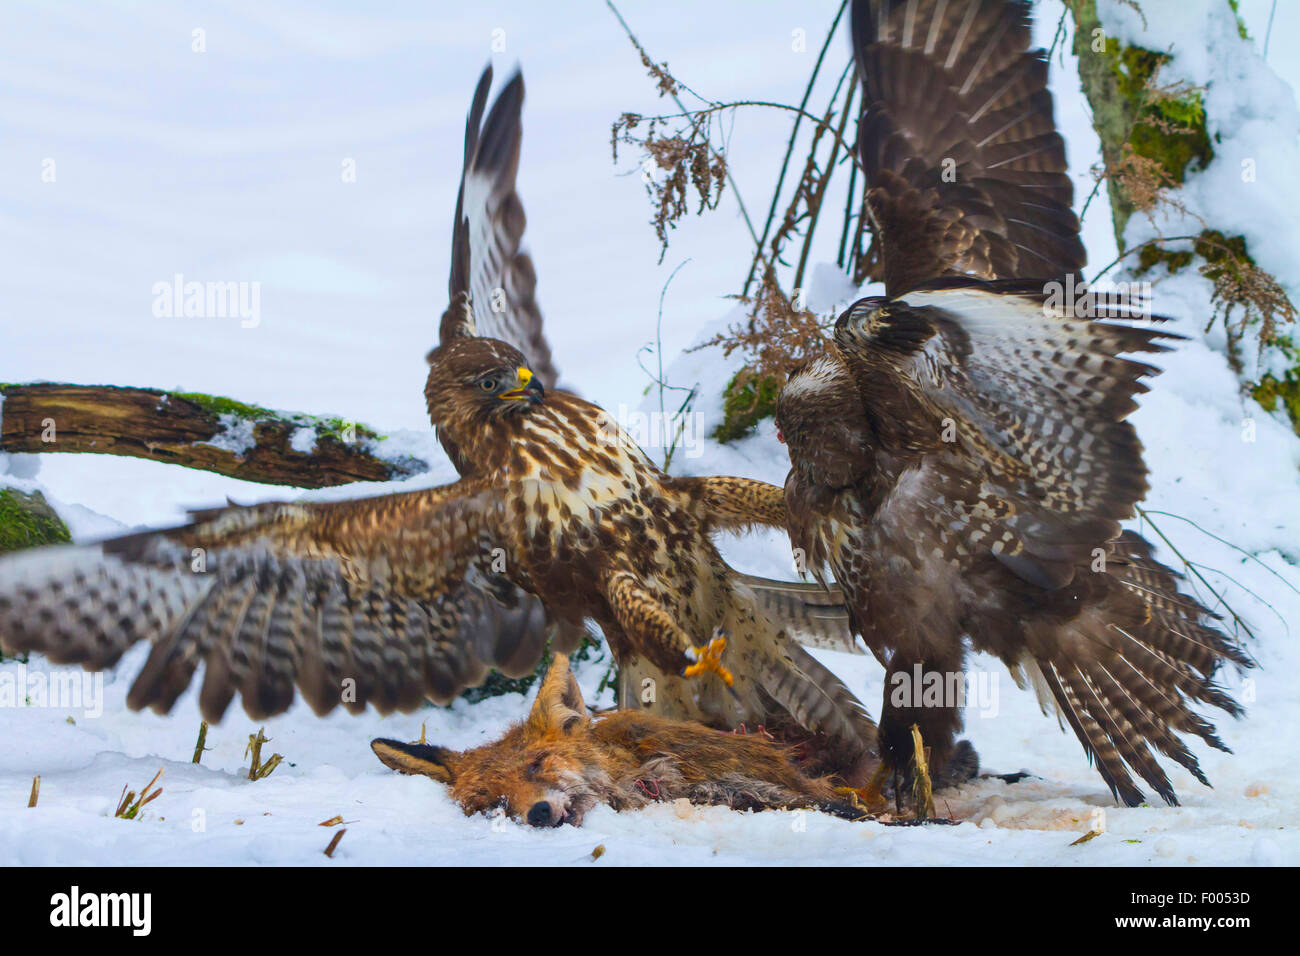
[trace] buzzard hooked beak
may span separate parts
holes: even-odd
[[[533,374],[530,370],[520,366],[517,370],[517,387],[500,395],[501,400],[525,400],[534,404],[542,402],[545,392],[543,385]]]

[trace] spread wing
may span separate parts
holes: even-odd
[[[530,370],[549,388],[555,386],[558,377],[535,296],[536,276],[531,258],[520,250],[526,219],[515,185],[521,147],[521,113],[524,91],[522,76],[517,71],[498,95],[484,121],[483,115],[493,75],[490,64],[481,75],[466,123],[464,162],[453,227],[448,307],[440,326],[440,344],[461,336],[493,337],[515,346],[527,357]]]
[[[838,651],[851,654],[865,653],[855,640],[850,617],[839,588],[815,584],[783,582],[738,573],[739,580],[752,591],[760,609],[795,641],[804,646]]]
[[[492,571],[493,549],[501,546],[502,498],[493,490],[465,481],[440,488],[352,501],[279,503],[197,512],[192,523],[176,529],[135,534],[94,545],[42,548],[0,557],[0,643],[12,651],[39,651],[56,663],[79,663],[92,671],[112,666],[138,640],[154,645],[128,696],[129,706],[167,712],[190,682],[200,661],[206,666],[199,706],[206,720],[219,721],[236,691],[255,720],[285,711],[292,701],[295,685],[318,714],[342,704],[355,714],[371,703],[382,712],[415,709],[427,696],[441,703],[482,680],[489,665],[517,675],[530,671],[540,659],[548,633],[541,603]]]
[[[922,519],[934,523],[938,535],[973,556],[992,552],[1017,575],[1038,586],[1057,587],[1071,579],[1076,564],[1119,533],[1119,521],[1131,516],[1148,487],[1140,440],[1127,419],[1154,368],[1122,354],[1164,351],[1161,341],[1177,337],[1153,329],[1095,321],[1048,305],[1037,282],[950,280],[900,302],[864,298],[838,319],[834,340],[848,362],[881,444],[892,453],[931,451],[931,467],[923,473],[941,483],[931,490],[937,504]],[[1096,318],[1134,318],[1122,303],[1104,303],[1094,297],[1088,300]],[[967,512],[949,516],[944,509],[957,507]]]
[[[895,298],[936,277],[964,275],[987,279],[1061,276],[1079,271],[1086,261],[1074,212],[1063,141],[1054,128],[1052,97],[1047,88],[1048,62],[1042,50],[1030,51],[1030,4],[1025,0],[992,3],[975,0],[854,0],[851,16],[855,60],[864,95],[857,142],[868,185],[868,207],[876,227],[888,294]]]

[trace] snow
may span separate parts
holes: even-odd
[[[728,301],[748,267],[749,238],[729,189],[720,211],[681,223],[662,266],[633,159],[609,166],[608,125],[621,111],[665,112],[612,17],[587,5],[487,5],[432,11],[413,3],[365,14],[293,4],[206,9],[202,17],[166,8],[6,9],[0,47],[8,147],[0,156],[0,251],[8,269],[0,382],[40,379],[188,388],[304,413],[340,409],[384,432],[383,456],[426,458],[433,469],[406,481],[308,492],[322,500],[444,483],[455,476],[428,428],[420,389],[442,302],[465,107],[482,64],[491,55],[500,79],[519,60],[528,81],[520,186],[549,334],[563,377],[606,408],[657,413],[660,396],[638,364],[638,349],[660,339],[667,383],[698,388],[689,454],[673,455],[674,473],[736,473],[781,483],[788,467],[770,421],[733,446],[711,442],[723,388],[742,360],[715,350],[684,351],[736,320]],[[389,773],[367,745],[380,735],[462,748],[492,740],[530,704],[517,694],[406,715],[317,718],[301,705],[266,723],[267,747],[286,759],[267,779],[247,781],[244,748],[257,727],[235,708],[210,731],[201,765],[190,763],[199,724],[196,681],[168,717],[126,711],[124,698],[146,650],[136,647],[104,681],[96,707],[0,707],[0,864],[262,864],[561,863],[579,865],[849,863],[857,864],[1268,865],[1300,863],[1294,728],[1299,725],[1300,619],[1300,439],[1241,395],[1217,331],[1203,332],[1211,308],[1204,281],[1183,275],[1155,285],[1156,306],[1188,340],[1158,360],[1165,369],[1135,415],[1153,477],[1146,506],[1157,526],[1244,619],[1259,669],[1225,678],[1249,711],[1241,722],[1214,716],[1233,755],[1194,746],[1214,790],[1165,762],[1184,806],[1119,809],[1076,743],[995,660],[973,659],[996,693],[991,715],[969,712],[966,731],[988,771],[1033,773],[1017,785],[988,779],[941,796],[940,806],[966,823],[903,830],[809,814],[755,814],[661,805],[623,815],[598,807],[581,827],[542,832],[485,816],[465,817],[436,782]],[[1204,0],[1142,0],[1151,24],[1188,78],[1202,84],[1221,162],[1194,177],[1187,192],[1212,215],[1240,224],[1258,261],[1296,291],[1295,98],[1267,70],[1300,79],[1285,26],[1297,11],[1282,3],[1267,63],[1222,61],[1236,30]],[[711,96],[797,99],[833,9],[674,2],[623,11],[653,55]],[[44,492],[78,541],[178,521],[186,507],[295,497],[299,493],[112,455],[2,456],[0,483]],[[265,296],[255,329],[228,318],[154,317],[151,285],[179,273],[198,281],[260,281]],[[765,203],[788,131],[787,117],[742,112],[731,134],[733,172],[752,213]],[[1098,151],[1067,44],[1051,75],[1081,206]],[[832,266],[838,236],[824,228],[813,251],[807,305],[827,316],[857,293]],[[788,543],[773,532],[723,540],[725,556],[743,571],[791,578]],[[875,711],[883,675],[872,657],[817,652]],[[1102,192],[1083,223],[1093,272],[1117,255]],[[123,784],[137,790],[161,768],[163,793],[135,822],[111,818]],[[321,853],[334,831],[317,825],[339,814],[348,830],[331,860]],[[1043,2],[1036,36],[1048,45],[1061,7]],[[1242,4],[1252,35],[1262,39],[1268,4]],[[577,671],[589,701],[606,662],[594,660]],[[1257,182],[1241,184],[1239,158],[1257,158]],[[648,426],[646,452],[662,462],[666,444]],[[1171,547],[1140,522],[1166,562],[1181,564]],[[806,29],[812,54],[791,50],[794,29]],[[42,775],[39,806],[25,809],[33,775]],[[658,303],[666,278],[688,259],[667,291],[658,335]],[[1105,834],[1069,846],[1104,816]],[[56,161],[57,182],[40,181],[43,159]],[[193,29],[205,29],[207,52],[191,52]],[[340,167],[351,158],[357,181],[341,182]],[[503,29],[506,50],[492,54],[493,30]],[[39,659],[22,676],[48,680]],[[1216,605],[1204,583],[1188,585]]]
[[[1268,65],[1250,40],[1241,40],[1229,6],[1216,0],[1142,0],[1147,26],[1131,8],[1113,3],[1099,5],[1103,28],[1122,42],[1169,53],[1171,58],[1158,75],[1161,85],[1180,82],[1202,89],[1207,123],[1215,157],[1207,168],[1191,173],[1177,197],[1188,208],[1185,215],[1172,210],[1156,215],[1154,223],[1141,214],[1133,217],[1126,230],[1126,240],[1132,246],[1158,235],[1197,235],[1208,221],[1228,236],[1243,235],[1256,264],[1278,278],[1292,299],[1300,302],[1300,219],[1293,212],[1300,207],[1300,185],[1293,172],[1300,164],[1300,114],[1293,89]],[[1250,349],[1246,361],[1257,358]]]
[[[316,447],[317,435],[315,427],[303,426],[294,430],[290,437],[290,447],[293,451],[303,454],[311,454]]]
[[[237,457],[242,457],[256,445],[255,428],[255,421],[235,414],[223,413],[217,418],[222,429],[209,441],[196,443],[203,445],[209,445],[229,452]]]

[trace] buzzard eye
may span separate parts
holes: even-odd
[[[480,387],[485,391],[491,392],[495,390],[497,386],[497,381],[493,378],[487,378],[480,381]]]

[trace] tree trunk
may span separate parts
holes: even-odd
[[[428,462],[408,457],[387,459],[376,451],[380,436],[367,427],[342,420],[276,412],[221,397],[126,387],[42,383],[0,385],[0,451],[25,453],[74,452],[124,455],[196,468],[258,483],[314,488],[364,481],[397,480],[430,470]]]
[[[1244,238],[1221,225],[1195,198],[1179,192],[1187,175],[1216,161],[1201,89],[1186,85],[1167,84],[1158,79],[1160,67],[1171,58],[1168,53],[1124,44],[1104,33],[1098,13],[1099,3],[1149,8],[1142,13],[1153,33],[1170,11],[1167,5],[1137,0],[1067,0],[1075,25],[1074,45],[1082,88],[1093,114],[1093,125],[1099,137],[1115,236],[1126,267],[1137,279],[1177,273],[1193,266],[1212,286],[1211,300],[1226,333],[1226,355],[1246,390],[1267,412],[1285,412],[1293,428],[1300,434],[1300,345],[1293,336],[1297,310],[1279,281],[1256,264]],[[1155,223],[1166,209],[1201,220],[1195,236],[1165,237],[1161,235],[1126,250],[1125,230],[1134,212],[1150,213]],[[1244,24],[1236,17],[1243,57],[1252,50]],[[1236,16],[1232,0],[1218,0]]]
[[[1121,251],[1125,250],[1124,230],[1133,213],[1151,207],[1141,188],[1143,175],[1151,177],[1146,184],[1168,189],[1182,184],[1191,163],[1206,165],[1214,158],[1199,91],[1188,90],[1170,98],[1155,93],[1153,88],[1160,66],[1170,58],[1166,53],[1120,44],[1117,39],[1104,35],[1097,11],[1097,0],[1071,0],[1069,6],[1075,22],[1074,46],[1082,88],[1092,110],[1094,127],[1099,137],[1117,244]]]

